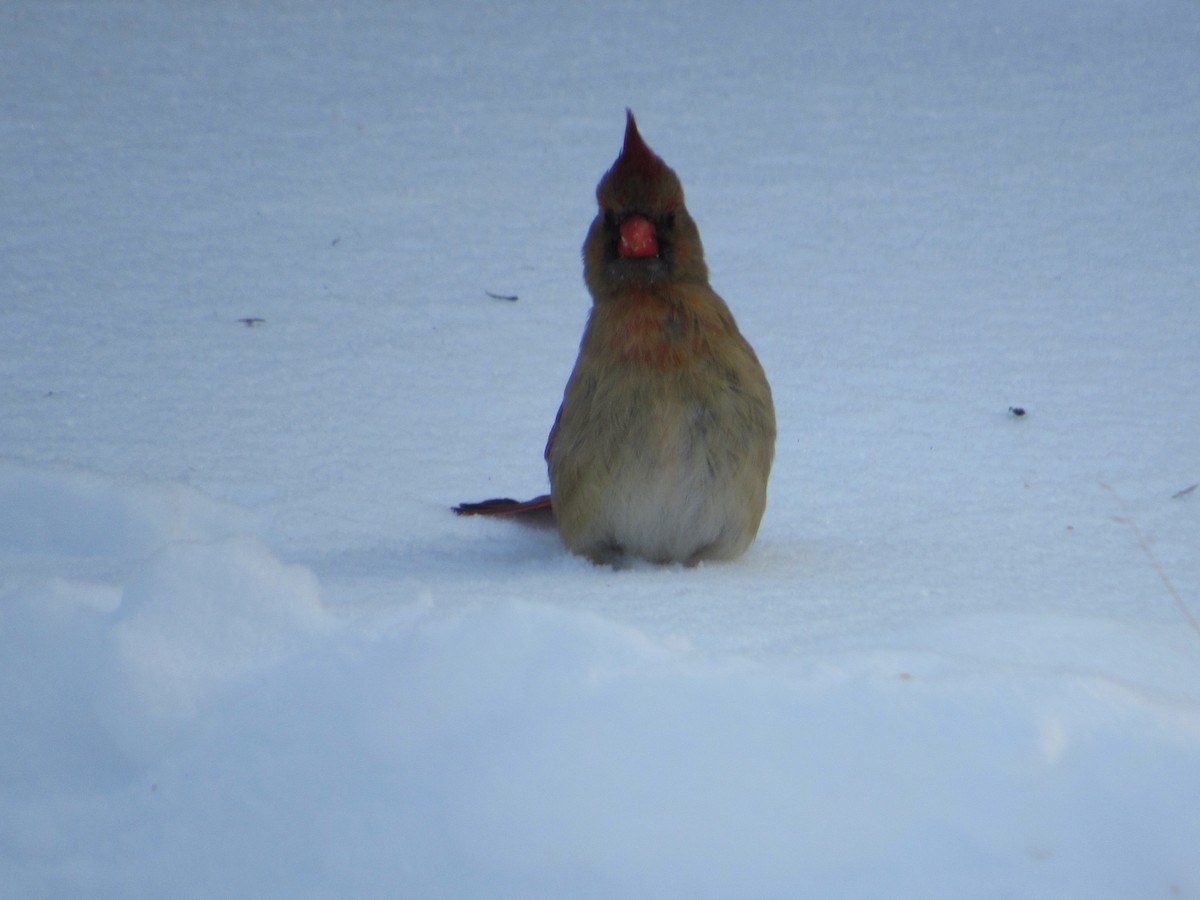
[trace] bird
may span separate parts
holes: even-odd
[[[545,448],[551,492],[523,502],[505,498],[457,505],[456,513],[544,519],[550,515],[567,549],[596,563],[622,567],[635,559],[688,565],[739,557],[755,539],[764,513],[776,439],[776,420],[770,385],[755,352],[739,330],[726,303],[711,287],[698,227],[687,209],[679,176],[644,142],[632,111],[627,109],[623,148],[596,188],[598,210],[582,246],[584,280],[593,302],[576,361]]]

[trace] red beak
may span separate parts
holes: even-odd
[[[634,214],[625,219],[620,226],[620,235],[618,251],[620,256],[624,258],[646,258],[656,256],[659,250],[655,226],[643,216]]]

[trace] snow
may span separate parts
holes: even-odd
[[[0,10],[0,897],[938,897],[1107,898],[1200,896],[1200,494],[1200,351],[1200,6],[1187,0],[990,2],[634,3],[164,4],[12,1]],[[625,106],[684,182],[714,278],[772,378],[781,429],[768,509],[757,544],[732,564],[609,571],[568,555],[553,532],[451,516],[453,502],[544,490],[542,451],[588,310],[578,256],[597,180],[619,150]]]

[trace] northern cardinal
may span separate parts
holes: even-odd
[[[496,500],[456,507],[461,514],[526,515],[551,512],[567,548],[598,563],[620,564],[628,555],[660,563],[728,559],[740,555],[755,538],[764,509],[776,434],[772,395],[762,367],[723,300],[711,289],[698,230],[686,207],[680,179],[645,143],[629,110],[622,152],[596,188],[599,208],[583,246],[584,278],[594,302],[576,363],[545,450],[552,493],[528,501]]]

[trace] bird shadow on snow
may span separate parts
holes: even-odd
[[[689,568],[680,563],[662,565],[634,559],[617,566],[597,565],[568,551],[551,523],[530,524],[517,521],[447,515],[443,521],[431,517],[412,533],[380,537],[365,543],[300,556],[292,560],[309,567],[334,598],[341,592],[337,588],[372,583],[385,592],[406,586],[422,590],[457,589],[485,582],[489,588],[480,598],[506,594],[532,579],[540,584],[539,595],[554,596],[564,587],[595,582],[616,584],[664,579],[717,589],[744,587],[748,579],[752,581],[821,577],[846,554],[819,541],[793,542],[782,536],[760,538],[743,557],[727,562],[708,562]]]
[[[440,527],[432,521],[421,536],[399,536],[365,545],[341,549],[302,559],[322,581],[342,581],[362,578],[397,581],[416,579],[436,581],[561,569],[566,564],[575,567],[588,566],[586,562],[567,553],[553,527],[531,527],[511,522],[479,519],[458,521],[448,512],[447,521]]]

